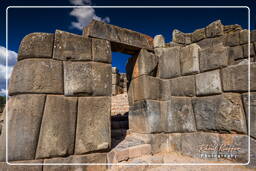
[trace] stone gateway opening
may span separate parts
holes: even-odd
[[[0,118],[0,170],[31,170],[35,171],[68,170],[158,170],[166,169],[160,164],[175,163],[224,163],[229,164],[238,163],[242,164],[248,162],[248,139],[251,143],[251,149],[256,149],[256,119],[255,114],[256,92],[256,74],[255,53],[256,31],[251,31],[251,44],[248,44],[248,30],[244,30],[238,25],[231,25],[225,26],[218,20],[203,28],[198,29],[191,33],[183,33],[174,29],[172,42],[166,44],[163,36],[158,35],[153,38],[134,31],[93,20],[88,26],[84,28],[83,35],[78,35],[58,30],[53,34],[47,33],[32,33],[24,37],[20,44],[18,61],[13,70],[9,83],[8,116],[5,108]],[[131,55],[126,66],[126,73],[121,73],[111,65],[112,61],[112,52],[118,52]],[[255,168],[256,158],[252,152],[250,168],[243,166],[218,166],[219,170],[229,169],[234,170],[251,170]],[[216,166],[198,167],[194,169],[190,166],[180,166],[180,170],[216,170]],[[9,163],[38,163],[42,165],[26,166],[11,166],[5,163],[7,155]],[[251,135],[248,137],[248,107],[251,98]],[[251,67],[251,97],[248,96],[248,63]],[[128,165],[76,165],[79,163],[120,163]],[[8,129],[8,153],[6,156],[6,133]],[[168,166],[171,170],[175,170],[177,166]],[[248,62],[248,51],[250,51],[250,61]],[[59,165],[66,162],[72,165]],[[154,162],[157,166],[147,165]],[[139,164],[136,166],[128,164]]]

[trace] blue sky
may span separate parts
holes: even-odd
[[[247,28],[247,9],[218,9],[214,8],[202,9],[197,8],[189,9],[184,8],[174,9],[146,9],[129,9],[125,8],[119,9],[91,8],[89,9],[10,9],[8,10],[9,16],[8,18],[9,26],[8,34],[9,38],[9,70],[11,70],[16,61],[16,52],[18,52],[19,44],[24,36],[32,32],[45,32],[54,33],[55,30],[58,29],[78,34],[82,34],[81,28],[89,22],[92,18],[100,20],[123,27],[147,34],[153,37],[158,34],[163,34],[167,42],[171,42],[172,29],[178,29],[184,32],[192,32],[196,29],[201,28],[218,19],[221,19],[222,23],[226,25],[231,24],[240,24],[243,28]],[[37,6],[62,5],[88,5],[99,6],[122,5],[146,5],[146,6],[150,5],[191,6],[201,5],[213,6],[225,5],[232,6],[249,6],[251,9],[251,28],[254,29],[256,20],[255,9],[255,1],[251,0],[214,0],[210,1],[204,0],[174,0],[170,1],[162,0],[127,0],[122,1],[118,0],[91,0],[35,0],[5,0],[0,1],[0,60],[0,89],[3,93],[5,89],[4,64],[5,55],[1,51],[4,51],[5,45],[5,10],[7,6],[35,5]],[[125,72],[125,64],[129,55],[113,53],[113,65],[118,67],[121,72]]]

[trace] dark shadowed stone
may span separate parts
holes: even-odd
[[[55,35],[54,45],[53,56],[54,59],[63,60],[80,60],[87,61],[92,59],[92,46],[91,39],[83,37],[84,36],[77,35],[70,33],[58,30],[56,30]]]
[[[166,116],[168,116],[163,120],[168,123],[167,124],[166,131],[169,132],[187,132],[196,131],[196,127],[195,120],[193,112],[193,110],[191,102],[191,98],[181,97],[171,97],[171,100],[166,102],[167,104],[167,108],[166,112],[167,112]]]
[[[248,44],[248,30],[243,30],[241,31],[240,32],[240,44]]]
[[[134,101],[145,100],[145,99],[158,100],[160,95],[159,88],[160,90],[160,83],[159,78],[149,76],[145,75],[142,76],[137,78],[133,80],[132,79],[131,85],[132,83]]]
[[[192,35],[192,42],[197,42],[205,38],[206,38],[205,29],[206,28],[201,28],[203,29],[198,29],[193,32]]]
[[[110,115],[111,101],[110,97],[80,97],[78,101],[78,109],[77,124],[75,148],[75,154],[81,154],[94,151],[105,150],[111,147],[110,122]]]
[[[207,133],[199,132],[197,133],[185,133],[181,135],[181,153],[184,155],[188,155],[192,157],[201,158],[206,154],[212,155],[216,155],[218,154],[217,151],[211,151],[206,149],[207,145],[214,148],[216,145],[217,144],[220,142],[218,134],[212,133]],[[217,156],[212,158],[207,158],[207,160],[217,160]]]
[[[219,45],[205,49],[201,50],[200,53],[200,69],[201,71],[205,71],[220,68],[226,66],[227,66],[228,62],[228,48],[223,46],[224,45],[219,44]]]
[[[256,30],[252,30],[250,33],[250,41],[252,42],[256,42]]]
[[[222,92],[221,81],[220,74],[219,70],[213,70],[215,71],[211,71],[202,73],[196,75],[196,94],[199,95],[203,95],[220,94]],[[185,84],[184,86],[186,86]]]
[[[170,100],[171,94],[171,85],[170,80],[159,79],[161,80],[159,80],[160,82],[160,91],[159,89],[160,93],[160,100]]]
[[[52,58],[53,44],[53,40],[54,36],[53,34],[45,33],[31,33],[24,37],[20,44],[18,55],[18,60],[24,59],[27,58]]]
[[[242,44],[243,49],[243,53],[245,58],[247,58],[249,54],[248,49],[249,45],[248,44],[244,44],[243,46]],[[255,51],[253,43],[250,43],[250,57],[255,56]]]
[[[44,112],[40,133],[38,145],[36,154],[36,158],[45,158],[61,156],[72,155],[74,148],[75,129],[76,119],[76,115],[77,97],[65,97],[61,95],[60,96],[56,95],[47,95]]]
[[[220,20],[216,20],[218,21],[215,21],[210,24],[206,27],[206,37],[213,37],[220,36],[224,34],[223,30],[223,26]]]
[[[181,74],[184,75],[195,73],[198,73],[199,71],[199,53],[200,47],[196,44],[192,44],[185,47],[181,48],[180,63],[181,70]]]
[[[192,42],[191,37],[192,37],[190,33],[184,33],[176,29],[174,29],[172,33],[173,41],[173,42],[181,44],[191,44]]]
[[[14,165],[10,165],[6,164],[6,170],[2,170],[5,171],[41,171],[43,170],[43,166],[41,165],[45,162],[42,160],[23,160],[25,161],[21,161],[9,162]],[[0,169],[1,171],[1,166]],[[23,164],[25,165],[22,165]],[[27,164],[29,165],[26,165]]]
[[[97,163],[107,163],[107,160],[106,153],[92,153],[94,154],[81,155],[77,155],[71,156],[64,158],[57,158],[47,159],[45,160],[45,164],[50,164],[59,163],[60,165],[44,165],[44,170],[49,171],[106,171],[107,169],[106,165],[85,165],[84,164],[88,163],[88,164]],[[71,165],[76,163],[76,165],[71,166],[67,165],[64,165],[64,163],[66,163],[71,164]],[[82,164],[84,165],[78,165],[81,164]],[[63,162],[63,165],[60,164],[62,164]]]
[[[131,54],[135,54],[136,53],[142,48],[149,49],[147,50],[152,50],[153,48],[153,38],[143,34],[127,29],[112,25],[104,23],[99,21],[93,20],[88,26],[84,28],[83,32],[83,36],[86,37],[90,37],[103,39],[107,40],[111,42],[112,50],[115,51]]]
[[[156,75],[156,69],[158,62],[158,58],[152,53],[151,53],[144,49],[142,49],[139,54],[137,58],[136,62],[133,69],[133,73],[132,75],[133,79],[138,77],[142,75],[152,75],[152,76]]]
[[[11,77],[9,81],[9,85],[8,92],[9,90],[9,95],[12,95],[22,93],[63,93],[63,69],[62,62],[48,59],[28,59],[20,61],[15,65]]]
[[[64,62],[64,85],[65,95],[69,96],[78,95],[93,95],[98,96],[102,95],[105,96],[110,96],[111,94],[111,65],[109,64],[100,63],[84,62]]]
[[[134,103],[134,105],[130,107],[129,116],[129,130],[130,128],[132,132],[143,133],[149,133],[160,132],[163,130],[161,124],[162,124],[161,121],[160,102],[159,101],[147,100],[139,101]]]
[[[192,101],[195,115],[197,124],[197,130],[211,131],[211,130],[215,131],[215,130],[219,131],[232,132],[234,131],[240,133],[246,133],[247,131],[246,126],[246,122],[244,113],[241,100],[239,94],[225,93],[225,94],[213,96],[193,98]]]
[[[17,95],[9,99],[8,104],[8,161],[27,160],[31,160],[35,158],[36,151],[38,140],[41,122],[43,114],[43,110],[45,101],[45,95],[37,95]],[[5,141],[5,136],[1,136]],[[4,131],[6,130],[4,126]],[[2,149],[1,152],[2,154]],[[5,135],[5,131],[4,134]]]
[[[110,63],[112,62],[112,60],[111,45],[109,41],[106,40],[93,38],[92,41],[92,55],[93,61],[99,62],[103,62]]]
[[[195,76],[193,75],[189,76],[185,76],[176,78],[170,80],[170,89],[172,96],[195,96]]]
[[[233,61],[240,59],[244,57],[243,53],[243,49],[242,46],[233,46],[235,47],[230,47],[229,50],[229,63],[231,64],[235,62]]]
[[[220,143],[222,146],[223,151],[220,151],[219,149],[219,154],[229,154],[236,155],[236,158],[231,158],[230,160],[237,163],[244,163],[248,162],[248,148],[249,148],[248,144],[248,140],[250,139],[247,135],[231,134],[221,134],[219,135],[220,139]],[[225,148],[228,149],[229,147],[230,151],[224,150]]]
[[[177,47],[165,48],[158,48],[156,53],[159,58],[158,70],[160,79],[161,78],[170,78],[175,77],[180,75],[180,47],[176,46]]]
[[[235,31],[237,32],[228,33],[226,37],[226,41],[225,45],[230,46],[236,46],[240,44],[240,38],[239,40],[240,31]]]
[[[221,74],[222,72],[222,78],[223,90],[226,91],[236,91],[243,92],[248,91],[248,65],[246,64],[239,64],[237,65],[233,65],[226,68],[222,69]],[[251,79],[250,77],[251,82],[250,89],[252,90],[256,90],[256,82],[252,80],[256,80],[256,65],[255,63],[251,63]]]
[[[246,93],[242,94],[244,109],[246,113],[247,124],[249,121],[249,116],[248,109],[250,104],[250,132],[251,130],[250,135],[251,136],[255,138],[256,138],[256,92],[251,92],[250,95],[250,103],[249,105],[249,100],[248,93]]]

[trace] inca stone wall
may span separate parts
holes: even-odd
[[[247,154],[248,150],[248,120],[248,59],[248,31],[243,29],[238,25],[234,25],[224,26],[219,20],[210,24],[205,28],[196,30],[192,33],[183,33],[177,30],[173,30],[173,41],[170,43],[165,43],[164,37],[160,35],[155,36],[154,41],[154,52],[142,49],[137,57],[130,59],[127,67],[131,78],[128,92],[130,108],[129,117],[129,128],[131,132],[152,134],[153,152],[166,151],[167,145],[173,150],[195,157],[200,157],[198,154],[200,144],[238,144],[242,150],[239,158],[234,159],[240,162],[248,162],[248,156]],[[251,140],[255,142],[256,125],[254,103],[256,87],[256,76],[255,51],[256,31],[251,31],[250,53],[251,59],[251,86]],[[218,160],[216,155],[214,158]]]
[[[112,67],[112,96],[119,95],[117,94],[122,94],[127,92],[127,81],[128,83],[126,76],[126,74],[124,73],[119,73],[118,69],[116,67]]]

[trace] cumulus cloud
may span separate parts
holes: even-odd
[[[8,80],[10,78],[13,67],[17,61],[17,53],[15,51],[7,50],[7,56],[6,55],[6,48],[2,46],[0,46],[0,95],[4,95],[6,92],[6,80]],[[8,65],[6,68],[6,56],[8,60]]]
[[[96,15],[95,10],[89,5],[93,4],[91,2],[91,0],[70,0],[70,3],[74,5],[81,6],[88,6],[85,8],[74,8],[70,13],[70,15],[75,17],[77,21],[71,22],[71,27],[74,28],[81,30],[90,23],[93,19],[95,20],[102,21],[108,23],[110,22],[110,18],[108,17],[103,17],[103,18]]]

